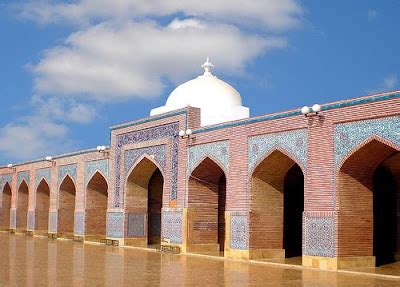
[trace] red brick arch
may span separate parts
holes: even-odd
[[[226,167],[222,164],[220,160],[216,159],[212,154],[208,153],[206,153],[206,154],[202,156],[202,158],[198,160],[192,168],[189,174],[188,173],[188,178],[190,177],[192,172],[207,158],[214,162],[217,166],[218,165],[221,170],[227,175],[229,174],[229,172]]]
[[[336,183],[336,188],[338,220],[338,243],[337,250],[338,256],[373,256],[373,240],[374,234],[373,230],[374,216],[374,176],[378,167],[387,160],[399,152],[400,148],[393,143],[375,135],[373,135],[355,147],[341,163],[338,167]]]
[[[40,233],[47,234],[48,230],[49,211],[50,205],[50,188],[49,184],[45,178],[42,178],[37,186],[36,190],[35,211],[35,225],[36,233]]]
[[[250,249],[266,249],[275,250],[273,257],[284,257],[286,248],[286,256],[297,256],[301,255],[302,220],[302,214],[304,207],[304,171],[297,161],[286,152],[276,147],[264,157],[258,164],[249,178],[250,182],[250,234],[249,241]],[[289,238],[289,234],[293,239]]]
[[[68,173],[60,183],[58,191],[58,232],[60,236],[68,237],[73,235],[74,229],[75,202],[76,196],[76,186],[74,180]]]
[[[26,182],[24,178],[19,185],[17,191],[17,207],[16,205],[17,211],[17,231],[18,229],[21,231],[26,230],[27,226],[27,216],[29,201],[29,186],[27,182]]]
[[[8,230],[10,225],[10,213],[12,197],[12,193],[11,186],[8,181],[4,184],[4,186],[1,192],[2,192],[2,201],[0,211],[0,230]]]
[[[226,249],[225,242],[225,233],[226,185],[226,175],[223,168],[219,162],[214,160],[207,155],[193,170],[190,175],[188,181],[188,249],[194,252],[204,250],[218,253]]]
[[[105,176],[101,172],[97,170],[90,179],[87,183],[85,195],[85,236],[86,240],[92,240],[96,241],[106,237],[106,220],[108,197],[108,184]]]

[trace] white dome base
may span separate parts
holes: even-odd
[[[249,108],[241,106],[235,106],[233,107],[224,107],[220,109],[216,108],[203,110],[200,107],[201,121],[201,126],[205,126],[212,125],[220,123],[225,122],[249,118]],[[150,115],[151,116],[157,115],[175,110],[176,108],[166,106],[162,106],[151,110]]]

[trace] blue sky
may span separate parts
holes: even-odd
[[[266,114],[318,103],[324,103],[383,91],[396,90],[400,85],[400,59],[398,55],[400,40],[396,35],[400,27],[400,2],[396,0],[372,1],[344,1],[248,0],[245,6],[236,0],[170,1],[155,0],[153,5],[144,0],[92,1],[5,1],[0,4],[0,64],[0,94],[2,101],[2,111],[0,115],[0,163],[17,162],[109,143],[109,126],[148,116],[150,109],[164,104],[169,93],[179,84],[200,74],[202,63],[208,55],[216,66],[214,73],[234,86],[241,94],[245,105],[249,107],[252,116]]]

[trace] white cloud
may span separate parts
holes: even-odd
[[[225,23],[260,25],[265,28],[276,30],[286,29],[295,26],[301,21],[300,19],[303,14],[303,9],[299,3],[295,0],[207,0],[200,1],[198,0],[150,0],[95,0],[86,0],[72,1],[72,3],[62,3],[54,1],[39,1],[30,1],[21,7],[21,16],[43,23],[51,23],[65,21],[69,21],[75,23],[89,23],[94,20],[115,19],[136,19],[141,17],[174,15],[180,13],[189,17],[195,16],[214,21],[221,21]]]
[[[34,75],[36,92],[42,94],[55,94],[67,96],[71,95],[79,97],[85,96],[103,102],[107,102],[135,97],[157,96],[161,94],[166,80],[176,83],[195,73],[200,73],[199,67],[204,60],[206,56],[210,56],[217,66],[218,72],[239,73],[243,72],[247,63],[256,57],[272,48],[280,48],[286,45],[285,39],[278,37],[264,37],[242,33],[239,29],[232,25],[218,24],[213,25],[194,19],[180,20],[176,19],[167,26],[161,26],[157,23],[148,21],[139,23],[130,21],[122,24],[106,22],[72,34],[65,41],[64,45],[50,49],[44,53],[43,59],[32,68]]]
[[[377,15],[377,11],[373,9],[369,9],[367,13],[368,21],[374,21],[372,20],[376,19]]]
[[[395,74],[391,74],[387,76],[386,76],[383,81],[383,88],[386,90],[390,90],[394,89],[397,85],[398,81],[397,75]]]

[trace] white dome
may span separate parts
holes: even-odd
[[[150,115],[155,115],[182,108],[189,106],[196,107],[201,109],[201,125],[204,126],[234,120],[241,119],[249,117],[249,109],[242,106],[242,100],[240,94],[229,84],[219,79],[210,72],[210,68],[214,66],[208,61],[201,66],[205,69],[204,74],[177,87],[169,96],[166,102],[166,105],[152,110]]]

